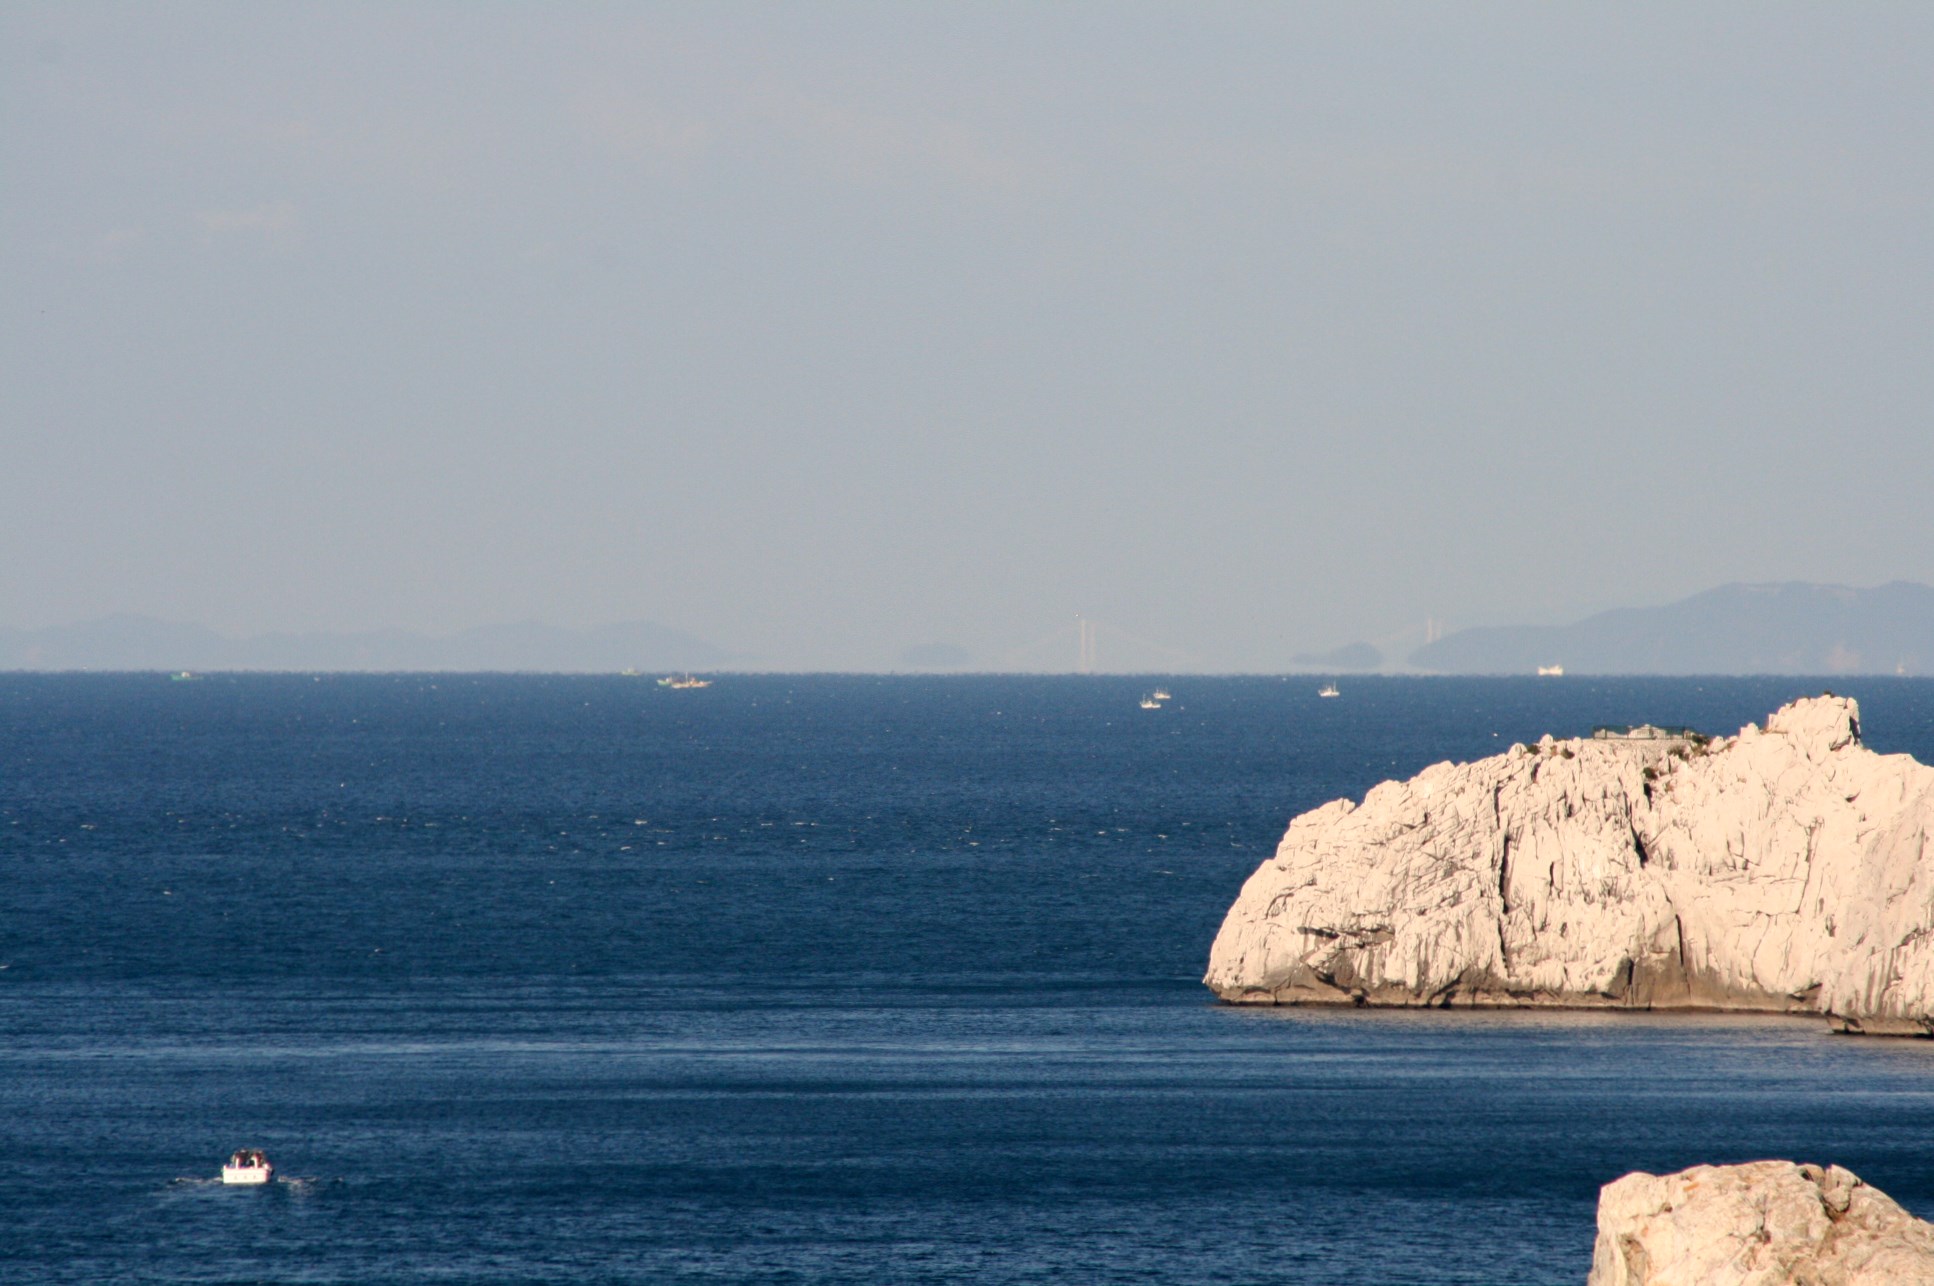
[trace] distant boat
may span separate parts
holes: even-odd
[[[189,671],[184,670],[171,675],[171,680],[176,682],[195,681],[199,681],[202,676]]]
[[[1334,698],[1340,696],[1340,692],[1337,686],[1333,681],[1320,688],[1317,695],[1324,698]]]
[[[1152,694],[1152,699],[1157,702],[1165,701],[1171,699],[1171,695],[1169,691],[1163,688],[1156,688]]]
[[[621,677],[638,677],[641,672],[634,668],[625,668],[620,671]]]
[[[675,689],[691,689],[711,686],[712,680],[698,678],[688,674],[676,676],[667,676],[656,680],[659,686]]]
[[[244,1148],[237,1150],[223,1167],[221,1173],[221,1182],[226,1185],[261,1185],[273,1182],[274,1168],[262,1150]]]
[[[1152,695],[1142,697],[1139,706],[1143,709],[1162,709],[1161,701]]]
[[[1563,664],[1555,664],[1547,666],[1538,666],[1536,670],[1537,675],[1543,677],[1563,676],[1565,672]]]

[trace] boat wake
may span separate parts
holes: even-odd
[[[263,1184],[239,1185],[226,1182],[219,1175],[211,1177],[193,1176],[179,1176],[169,1181],[168,1188],[206,1188],[243,1190],[280,1189],[301,1192],[342,1183],[341,1179],[328,1179],[312,1176],[286,1177],[279,1176]]]

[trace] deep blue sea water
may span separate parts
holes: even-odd
[[[1589,1264],[1597,1187],[1627,1171],[1780,1156],[1845,1164],[1922,1215],[1934,1215],[1934,1044],[1831,1038],[1817,1022],[1728,1018],[1237,1009],[1215,1005],[1198,981],[1221,913],[1295,813],[1427,766],[1601,723],[1653,721],[1731,732],[1821,680],[1356,680],[1324,702],[1310,679],[1171,678],[1172,709],[1139,710],[1149,679],[728,676],[692,692],[616,676],[0,676],[0,1281],[146,1281],[1582,1283]],[[1869,745],[1934,761],[1934,681],[1855,680]],[[229,1150],[264,1146],[290,1182],[248,1191],[209,1183]]]

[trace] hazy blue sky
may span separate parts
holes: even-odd
[[[237,632],[655,619],[786,666],[886,668],[907,645],[952,642],[988,666],[1071,667],[1076,612],[1101,619],[1102,664],[1264,669],[1358,637],[1400,646],[1432,615],[1452,626],[1565,621],[1605,607],[1663,602],[1728,580],[1934,581],[1934,7],[1924,5],[652,4],[40,4],[13,2],[0,25],[0,625],[39,626],[130,610]]]

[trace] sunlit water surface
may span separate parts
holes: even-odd
[[[1197,981],[1220,914],[1294,813],[1426,766],[1604,722],[1684,723],[1730,732],[1818,681],[1353,680],[1330,702],[1306,680],[1169,678],[1170,709],[1140,710],[1149,679],[733,677],[684,693],[625,677],[14,676],[0,687],[0,1280],[445,1281],[1579,1283],[1588,1269],[1597,1187],[1625,1171],[1779,1156],[1845,1164],[1919,1213],[1934,1214],[1934,1045],[1829,1037],[1817,1022],[1734,1018],[1237,1009],[1215,1005]],[[1934,761],[1934,683],[1852,681],[1870,745]],[[210,1182],[240,1145],[265,1147],[285,1180],[264,1191]]]

